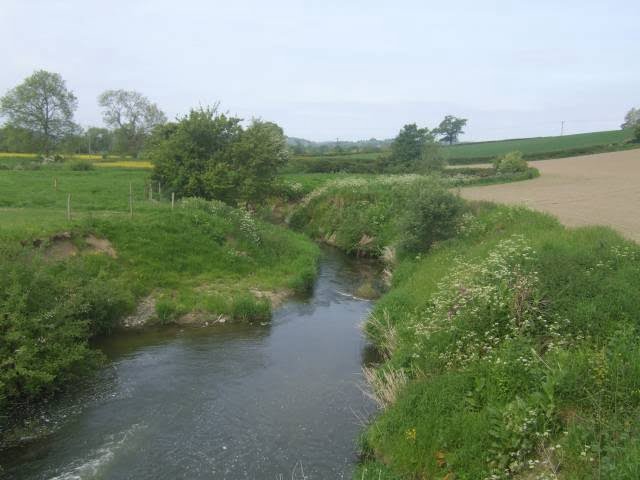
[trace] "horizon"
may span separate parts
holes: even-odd
[[[426,5],[411,0],[391,7],[380,2],[326,3],[282,1],[268,4],[245,0],[230,5],[189,0],[178,5],[168,2],[112,2],[107,10],[75,0],[21,2],[9,0],[0,13],[8,38],[20,39],[6,57],[5,67],[0,73],[0,93],[4,93],[39,68],[60,73],[79,100],[76,121],[84,127],[104,125],[96,97],[106,89],[137,90],[159,105],[170,120],[187,113],[190,108],[221,102],[221,109],[245,119],[260,118],[278,123],[288,136],[322,142],[393,138],[404,124],[413,123],[433,129],[446,114],[469,119],[462,142],[559,135],[564,120],[564,135],[618,129],[627,110],[640,104],[640,66],[628,61],[640,54],[639,5],[631,1],[554,3],[492,2],[490,7],[467,1],[454,5]],[[31,24],[27,35],[22,26]]]

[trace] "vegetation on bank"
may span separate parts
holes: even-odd
[[[216,201],[189,199],[176,201],[173,210],[168,196],[158,196],[157,189],[150,201],[148,171],[125,169],[101,169],[81,171],[46,167],[36,171],[0,171],[0,256],[3,260],[0,265],[0,359],[0,408],[6,409],[26,406],[52,394],[80,377],[100,361],[101,354],[90,346],[90,339],[116,328],[127,315],[144,315],[146,320],[161,322],[208,322],[224,319],[246,321],[264,321],[270,319],[271,298],[308,289],[314,280],[318,248],[301,235],[258,220],[247,212]],[[71,222],[65,217],[69,193],[71,197]],[[129,210],[130,184],[133,195],[133,217]],[[95,249],[96,240],[105,244],[103,249]],[[139,304],[151,311],[136,312]]]
[[[364,181],[327,186],[308,200],[292,218],[291,223],[352,253],[361,253],[363,239],[372,238],[368,252],[380,254],[395,267],[391,289],[377,304],[366,325],[366,332],[384,355],[384,363],[365,372],[382,410],[362,437],[363,461],[353,478],[374,480],[424,478],[455,479],[635,479],[640,472],[640,432],[635,421],[640,411],[640,360],[637,292],[640,287],[640,248],[606,228],[566,229],[549,216],[524,209],[481,204],[461,204],[458,198],[443,196],[442,187],[409,177],[391,183]],[[438,233],[437,241],[405,245],[408,224],[420,225],[420,238],[426,238],[425,232]],[[412,189],[417,184],[438,208],[431,210],[411,205],[426,205]],[[423,213],[407,223],[413,209]]]

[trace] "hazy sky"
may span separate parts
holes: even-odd
[[[107,88],[137,89],[159,104],[170,118],[186,113],[190,107],[221,101],[223,109],[246,118],[254,116],[279,123],[288,135],[316,140],[393,137],[403,124],[413,122],[433,128],[446,113],[470,118],[464,140],[558,134],[561,120],[566,120],[565,133],[618,128],[627,109],[640,105],[640,0],[625,0],[404,1],[350,0],[295,1],[241,0],[217,1],[175,0],[0,0],[1,50],[0,95],[39,68],[59,72],[80,100],[76,119],[85,126],[102,124],[96,97]]]

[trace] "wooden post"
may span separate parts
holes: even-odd
[[[71,194],[68,194],[67,201],[67,219],[70,220],[71,220]]]
[[[132,184],[130,181],[129,188],[129,210],[130,216],[132,219],[133,215],[133,197],[132,188]]]
[[[172,191],[171,198],[171,206],[172,210],[174,209],[175,195],[174,191],[173,193]]]
[[[160,199],[161,193],[161,184],[162,183],[158,182],[158,195]]]
[[[57,190],[57,177],[54,177],[54,190],[58,191]]]
[[[151,182],[149,185],[149,200],[152,201],[153,199],[153,190]]]

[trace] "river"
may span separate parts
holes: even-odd
[[[89,384],[67,395],[43,411],[37,423],[46,426],[47,433],[0,452],[1,478],[30,479],[349,479],[357,459],[357,439],[367,418],[376,408],[363,392],[361,368],[371,354],[359,327],[373,304],[351,295],[363,279],[363,263],[326,248],[323,252],[319,273],[312,295],[307,299],[291,300],[275,311],[271,322],[263,325],[229,324],[203,328],[163,327],[113,335],[99,344],[109,361]]]

